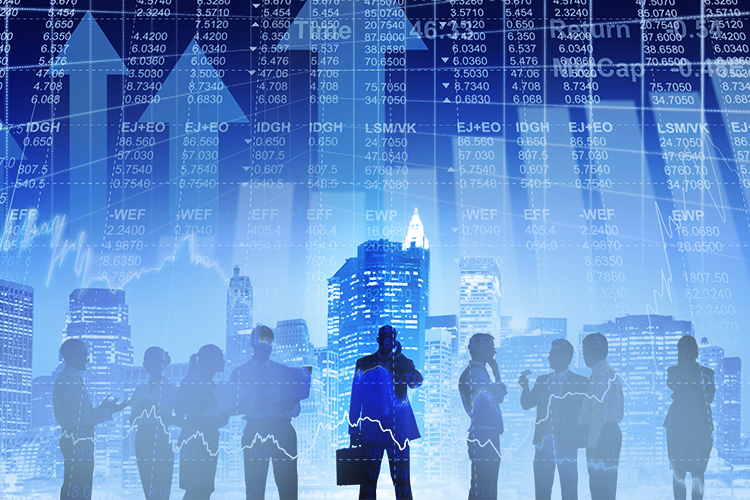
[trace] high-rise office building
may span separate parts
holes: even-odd
[[[293,319],[279,321],[273,330],[274,334],[273,348],[271,356],[273,360],[288,366],[301,366],[308,365],[313,366],[317,362],[317,358],[314,359],[314,347],[310,341],[309,330],[305,319]]]
[[[34,292],[33,288],[26,285],[0,280],[0,450],[5,449],[9,439],[28,430],[31,426],[32,410],[32,347]]]
[[[715,431],[714,438],[713,447],[718,450],[722,450],[724,446],[723,414],[724,406],[724,368],[725,364],[724,349],[720,346],[710,344],[708,338],[704,337],[699,342],[700,357],[697,361],[702,365],[714,370],[714,381],[716,390],[711,407]]]
[[[32,384],[32,401],[31,428],[38,428],[48,426],[54,427],[58,425],[55,419],[54,414],[52,394],[56,375],[46,375],[33,378]]]
[[[298,457],[298,475],[302,484],[325,484],[325,479],[332,479],[334,453],[331,448],[332,424],[329,412],[330,404],[327,398],[327,384],[330,373],[324,372],[319,363],[321,356],[316,352],[310,340],[309,330],[305,319],[279,320],[274,330],[274,338],[271,359],[284,365],[294,367],[311,366],[313,370],[309,397],[301,402],[301,414],[292,420],[297,434]]]
[[[741,440],[741,392],[742,388],[741,361],[740,357],[724,357],[723,404],[720,425],[722,435],[722,446],[719,450],[719,456],[732,463],[739,463],[737,459],[743,446]]]
[[[340,422],[348,409],[355,365],[358,358],[371,354],[377,349],[377,332],[381,326],[389,324],[395,327],[405,355],[414,361],[420,372],[424,364],[425,325],[428,309],[429,285],[429,244],[418,216],[415,210],[404,244],[385,240],[370,240],[358,246],[357,257],[347,259],[343,266],[328,281],[328,345],[339,357],[339,407],[337,413]],[[348,430],[342,425],[339,435],[342,443],[348,443]],[[419,414],[418,402],[415,406],[415,413]]]
[[[319,376],[323,383],[324,392],[322,402],[324,426],[319,430],[319,434],[324,440],[322,446],[327,449],[323,463],[325,467],[322,473],[329,481],[333,481],[335,476],[335,465],[332,461],[337,447],[337,427],[338,389],[339,385],[338,374],[338,354],[327,347],[314,348],[316,357]]]
[[[249,344],[249,340],[253,325],[253,288],[249,277],[240,275],[240,266],[234,266],[233,275],[230,280],[227,292],[226,311],[226,347],[225,358],[227,365],[225,372],[228,376],[232,370],[248,360],[253,355]]]
[[[468,360],[468,339],[475,333],[488,333],[496,337],[496,344],[499,343],[500,327],[501,279],[500,271],[494,259],[482,258],[465,258],[460,261],[459,330],[459,354],[462,360]]]
[[[640,470],[647,474],[658,468],[668,467],[666,436],[663,422],[671,402],[670,391],[667,386],[667,368],[677,364],[677,343],[683,335],[694,335],[691,322],[675,320],[672,316],[652,315],[635,315],[622,317],[599,325],[584,325],[579,342],[589,333],[599,332],[607,338],[609,346],[608,362],[622,378],[625,403],[625,413],[621,426],[623,437],[621,460],[624,466]]]
[[[250,343],[253,326],[253,288],[249,277],[240,275],[240,266],[235,266],[228,287],[226,305],[226,346],[224,356],[226,363],[223,378],[227,381],[233,371],[252,357],[253,351]],[[219,464],[217,472],[217,487],[240,484],[244,481],[244,473],[243,456],[240,444],[245,422],[240,416],[233,416],[226,427],[222,429],[220,437],[220,449]]]
[[[421,446],[426,450],[421,453],[424,460],[425,476],[429,484],[435,485],[444,484],[451,484],[457,480],[456,467],[457,455],[454,451],[454,444],[460,439],[457,430],[460,415],[456,403],[458,370],[457,361],[457,332],[455,315],[436,319],[452,319],[452,325],[446,321],[432,321],[434,317],[428,317],[425,335],[425,350],[424,383],[419,393],[419,397],[424,403],[425,412]]]
[[[128,321],[128,307],[125,301],[125,292],[121,290],[99,289],[90,288],[73,290],[69,298],[69,305],[63,337],[63,341],[70,339],[80,339],[88,345],[89,361],[86,371],[82,372],[83,380],[93,405],[97,406],[108,396],[117,397],[123,402],[129,394],[125,394],[126,370],[133,366],[133,349],[131,343],[131,328]],[[117,417],[97,426],[96,461],[95,475],[106,478],[102,481],[113,488],[120,488],[122,479],[123,421]]]

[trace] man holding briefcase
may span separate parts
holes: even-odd
[[[362,446],[368,467],[360,487],[359,499],[375,499],[378,477],[384,452],[388,453],[391,476],[394,484],[397,499],[411,500],[409,442],[421,436],[407,394],[407,389],[421,386],[423,379],[412,361],[403,355],[400,343],[396,341],[397,332],[391,325],[380,327],[378,335],[379,351],[357,361],[353,382],[349,416],[351,446]]]

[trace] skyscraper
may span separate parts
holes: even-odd
[[[457,430],[460,416],[456,403],[458,370],[457,361],[457,332],[455,316],[428,317],[427,323],[425,349],[424,383],[418,394],[425,407],[423,438],[421,445],[427,449],[420,454],[424,457],[424,465],[427,481],[432,485],[449,484],[457,480],[456,467],[456,455],[453,444],[459,440]]]
[[[460,311],[459,326],[459,355],[463,361],[468,359],[468,340],[474,333],[488,333],[496,337],[496,346],[500,340],[501,274],[495,260],[490,258],[463,258],[460,263],[460,290],[459,307]]]
[[[293,319],[279,321],[273,330],[274,334],[273,350],[271,355],[271,359],[288,366],[303,366],[307,365],[314,366],[318,362],[314,355],[314,348],[310,341],[309,330],[305,319]]]
[[[225,373],[230,374],[232,370],[248,360],[253,355],[249,345],[249,335],[253,327],[253,289],[249,277],[240,275],[240,266],[234,266],[233,275],[230,280],[227,292],[226,313],[226,350],[225,355],[227,366]]]
[[[715,429],[713,446],[718,450],[722,450],[724,446],[723,412],[724,408],[724,370],[725,364],[724,349],[720,346],[710,344],[708,338],[704,337],[699,342],[700,355],[698,361],[702,365],[712,369],[714,372],[714,381],[716,389],[713,402],[711,404],[712,415]]]
[[[327,399],[326,377],[330,374],[322,372],[319,362],[320,358],[310,341],[309,330],[305,319],[278,320],[274,333],[273,349],[271,359],[282,364],[295,367],[312,366],[313,370],[309,397],[301,402],[301,414],[292,420],[296,431],[299,456],[298,461],[298,473],[301,484],[325,484],[325,480],[332,478],[334,452],[331,448],[331,419],[328,410],[330,405]]]
[[[5,449],[9,439],[28,430],[31,424],[32,406],[32,347],[34,292],[32,287],[0,279],[0,354],[0,449]]]
[[[125,302],[125,292],[121,290],[99,289],[74,289],[69,298],[69,306],[63,338],[63,342],[71,338],[81,340],[87,344],[89,352],[89,361],[87,369],[81,373],[92,404],[96,407],[108,396],[117,397],[122,401],[128,396],[124,391],[126,380],[126,370],[133,365],[133,349],[131,343],[131,330],[128,320],[128,307]],[[109,421],[97,426],[96,463],[95,475],[104,476],[109,486],[117,488],[121,486],[122,473],[123,425],[122,419],[116,417]]]
[[[607,338],[609,346],[608,362],[622,378],[625,403],[625,415],[621,424],[623,439],[621,461],[625,466],[641,470],[646,474],[668,467],[666,436],[663,422],[671,402],[670,391],[667,387],[667,368],[677,364],[677,343],[683,335],[694,335],[691,322],[675,320],[672,316],[650,315],[635,315],[622,317],[599,325],[584,325],[579,341],[589,333],[600,332]]]
[[[54,427],[58,425],[55,419],[52,401],[52,395],[55,378],[52,374],[33,378],[32,384],[32,401],[31,428],[38,428],[48,426]]]
[[[226,346],[224,355],[226,364],[223,374],[224,378],[228,380],[233,371],[252,357],[253,351],[250,342],[253,325],[253,288],[249,277],[240,275],[240,266],[235,266],[227,289],[226,312]],[[220,437],[220,447],[219,464],[217,472],[217,484],[226,485],[235,485],[244,482],[244,473],[243,456],[240,444],[245,422],[238,416],[232,416],[229,421],[228,425],[222,429]]]
[[[405,355],[415,362],[417,369],[421,371],[424,364],[425,323],[428,310],[429,284],[429,244],[415,209],[404,244],[382,239],[368,241],[358,246],[357,257],[347,259],[343,266],[328,281],[328,346],[339,356],[339,408],[337,414],[340,422],[348,407],[354,369],[357,359],[377,350],[377,331],[381,326],[389,324],[395,327]],[[347,443],[348,431],[342,426],[339,435],[342,443]],[[417,403],[415,410],[419,414]]]
[[[317,370],[324,387],[323,402],[323,419],[324,427],[320,429],[319,439],[323,439],[322,444],[327,450],[323,464],[322,476],[332,481],[335,475],[335,465],[332,461],[337,447],[337,413],[339,380],[338,379],[338,355],[327,347],[321,347],[314,350],[317,360]]]
[[[728,357],[724,359],[723,406],[720,424],[722,435],[722,446],[719,450],[719,456],[732,463],[737,463],[738,456],[742,448],[741,437],[741,391],[742,387],[741,366],[741,359],[737,357]]]

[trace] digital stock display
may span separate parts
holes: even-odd
[[[407,453],[400,470],[415,498],[541,498],[542,476],[553,477],[552,498],[592,498],[593,405],[623,404],[614,418],[608,409],[602,436],[621,431],[621,446],[606,446],[605,469],[616,473],[617,498],[670,499],[680,480],[676,424],[688,436],[709,436],[688,475],[708,499],[750,498],[750,4],[746,0],[0,0],[0,498],[285,498],[295,458],[299,498],[356,498],[361,480],[337,486],[337,450],[348,448],[353,429],[366,441],[368,387],[384,387],[392,411],[410,410],[418,436],[396,430],[385,450]],[[702,424],[665,423],[671,405],[682,404],[681,385],[671,366],[694,368],[704,392],[674,415],[699,412]],[[603,393],[596,393],[594,375],[603,369],[584,356],[584,337],[599,332],[607,342],[609,370],[617,374]],[[138,428],[162,429],[160,484],[143,467]],[[251,359],[271,341],[270,366],[277,362],[301,378],[282,387]],[[501,436],[479,438],[479,397],[502,416]],[[476,484],[478,452],[499,459],[499,480],[489,490]],[[489,334],[496,360],[469,377],[478,332]],[[360,358],[387,350],[393,378],[366,382],[373,369]],[[63,341],[83,341],[89,366],[74,369],[73,357],[64,359]],[[584,440],[561,453],[560,426],[576,425]],[[251,483],[256,456],[273,458],[267,482]],[[382,464],[378,496],[394,498],[388,464]],[[574,373],[586,378],[578,392],[552,373]],[[678,341],[692,335],[699,351],[687,362]],[[97,413],[97,422],[65,421],[65,411]],[[158,409],[153,387],[173,388],[176,395]],[[562,348],[572,371],[555,370],[552,352]],[[163,378],[143,363],[158,350]],[[395,342],[382,348],[384,324],[395,328]],[[209,453],[189,485],[195,453]],[[93,469],[93,482],[79,479],[80,460]],[[396,498],[410,498],[403,483],[396,483]],[[527,403],[535,390],[548,392],[539,402]]]

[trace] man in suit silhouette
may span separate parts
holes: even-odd
[[[495,359],[496,352],[492,335],[484,333],[477,333],[470,338],[468,347],[472,358],[467,367],[459,378],[459,391],[464,409],[471,418],[468,440],[468,450],[471,463],[471,481],[468,499],[496,499],[500,461],[500,436],[504,431],[502,415],[499,405],[503,402],[507,389],[501,380],[498,365]],[[494,382],[487,371],[488,364],[492,371]]]
[[[572,372],[568,368],[573,356],[574,348],[566,339],[554,339],[548,357],[549,365],[553,372],[539,376],[531,390],[525,374],[520,375],[519,383],[523,389],[521,396],[521,406],[526,410],[537,407],[537,415],[533,443],[535,447],[534,468],[536,500],[550,500],[556,467],[560,478],[561,496],[564,500],[578,499],[577,488],[578,479],[577,468],[577,459],[578,449],[586,446],[585,435],[578,421],[583,399],[588,387],[588,379]]]
[[[361,484],[359,499],[375,499],[378,477],[384,452],[388,454],[391,475],[397,499],[411,499],[409,441],[419,438],[420,434],[407,394],[407,389],[421,386],[423,379],[412,361],[403,355],[400,343],[396,340],[397,332],[391,325],[384,325],[378,332],[378,352],[357,360],[353,382],[349,413],[351,446],[361,445],[366,448],[371,465],[366,481]]]
[[[592,500],[616,500],[619,460],[622,444],[622,434],[619,426],[624,414],[624,401],[621,381],[619,376],[606,360],[608,353],[608,340],[599,332],[587,335],[582,342],[582,352],[586,365],[593,370],[589,379],[587,394],[580,412],[579,422],[588,427],[586,451],[590,490]]]
[[[122,410],[126,404],[117,404],[117,399],[112,400],[107,397],[98,407],[93,408],[80,373],[86,370],[88,361],[88,349],[83,341],[76,339],[68,339],[62,345],[60,351],[65,365],[58,375],[53,387],[53,405],[55,417],[61,427],[62,435],[59,441],[64,463],[63,483],[60,493],[60,500],[91,498],[94,469],[94,453],[95,449],[94,434],[95,426],[111,419],[112,414]]]
[[[252,358],[233,371],[229,381],[239,383],[251,394],[241,406],[247,422],[242,439],[244,454],[246,499],[265,499],[269,462],[273,461],[273,472],[280,498],[286,500],[298,499],[297,444],[297,433],[290,421],[301,413],[301,401],[309,397],[311,380],[311,369],[285,366],[270,359],[274,337],[272,329],[264,325],[258,325],[251,333]]]

